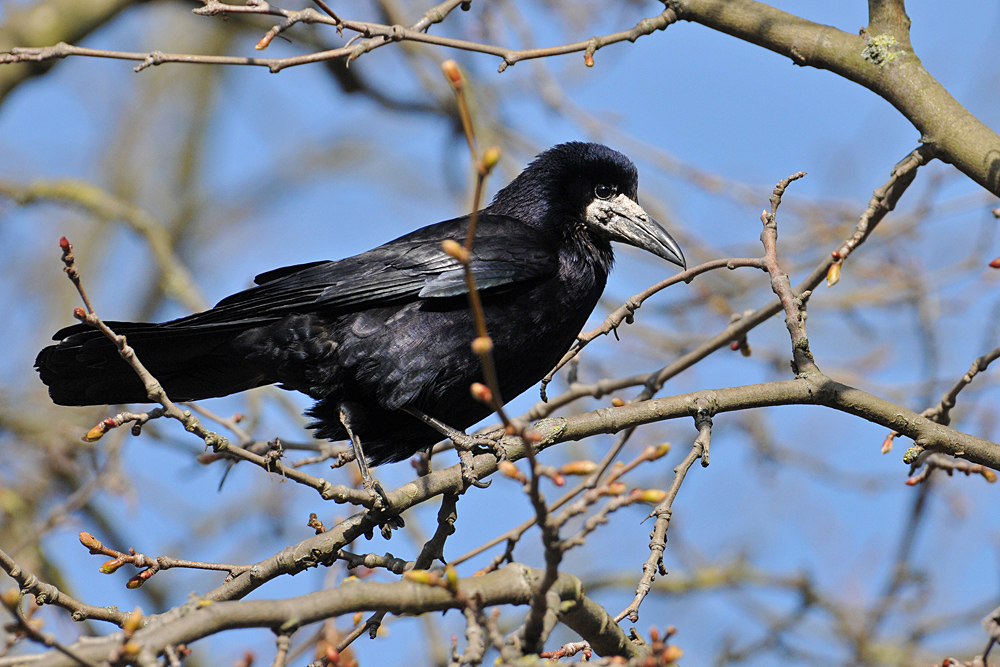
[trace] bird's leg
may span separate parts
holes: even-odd
[[[376,504],[375,509],[387,509],[390,505],[389,501],[379,482],[372,477],[362,447],[360,439],[353,431],[350,425],[350,414],[342,405],[339,414],[339,420],[344,427],[352,444],[353,450],[361,472],[363,488],[375,499]]]
[[[491,446],[493,441],[488,438],[483,438],[476,436],[471,436],[450,426],[431,416],[415,408],[406,408],[407,412],[438,432],[442,435],[452,440],[458,447],[471,450],[477,446]]]
[[[407,412],[454,442],[457,450],[458,450],[464,478],[470,483],[480,488],[486,488],[489,484],[477,480],[472,469],[471,452],[476,446],[483,445],[488,446],[495,451],[495,443],[487,439],[482,439],[457,430],[417,409],[412,407],[406,408]]]

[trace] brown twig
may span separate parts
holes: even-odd
[[[77,652],[61,644],[53,635],[41,632],[24,617],[20,609],[20,598],[16,590],[12,589],[6,592],[14,595],[2,595],[2,602],[14,618],[16,628],[16,632],[34,641],[54,649],[71,659],[83,667],[99,667],[96,663],[82,656]]]
[[[911,466],[911,475],[906,481],[906,485],[913,486],[919,484],[928,479],[932,472],[936,469],[945,470],[950,477],[956,471],[963,473],[967,476],[975,474],[981,475],[988,483],[995,483],[998,475],[992,470],[980,464],[973,463],[934,452],[923,452]],[[912,472],[919,469],[916,475]]]
[[[951,423],[951,410],[955,407],[958,395],[965,387],[969,385],[978,374],[986,370],[991,363],[1000,357],[1000,348],[996,348],[990,352],[975,359],[969,369],[942,397],[938,405],[925,409],[920,415],[947,426]],[[890,452],[892,448],[893,440],[900,435],[897,431],[891,431],[883,442],[882,449],[883,454]]]
[[[711,421],[699,423],[699,434],[695,440],[689,453],[679,465],[674,468],[674,479],[665,496],[649,516],[656,517],[650,536],[650,553],[643,567],[643,574],[637,586],[634,600],[621,612],[615,616],[615,621],[619,622],[627,616],[633,623],[638,621],[638,609],[649,591],[657,573],[665,577],[667,573],[663,565],[662,557],[666,546],[666,535],[672,515],[672,504],[688,471],[696,460],[700,458],[708,448],[711,432]]]
[[[472,349],[480,358],[487,391],[473,387],[472,392],[477,399],[492,406],[510,433],[514,432],[513,427],[503,408],[503,399],[501,395],[492,352],[493,344],[487,329],[483,307],[471,264],[477,221],[483,195],[485,180],[501,158],[497,147],[488,148],[481,157],[477,151],[473,125],[466,95],[466,78],[457,64],[452,59],[442,63],[442,69],[455,94],[475,173],[475,187],[473,201],[464,245],[460,246],[453,241],[442,244],[446,252],[461,263],[465,276],[470,311],[474,318],[476,338],[472,343]]]
[[[94,555],[104,555],[114,559],[103,564],[100,569],[102,574],[111,574],[127,563],[143,570],[128,580],[127,587],[131,589],[139,588],[158,571],[173,568],[185,568],[227,572],[230,579],[248,570],[252,566],[235,565],[193,561],[162,556],[154,558],[149,557],[130,548],[128,554],[107,547],[88,532],[80,532],[79,541]]]
[[[787,274],[781,269],[777,259],[777,235],[776,213],[785,190],[789,184],[805,176],[805,172],[800,171],[780,181],[775,187],[770,200],[772,210],[763,212],[761,218],[764,227],[760,238],[765,250],[764,264],[770,276],[772,290],[779,299],[786,316],[785,323],[792,341],[793,361],[793,372],[797,375],[802,373],[819,372],[809,348],[809,342],[806,334],[803,310],[810,291],[797,294],[793,291]]]
[[[649,445],[630,463],[616,465],[605,482],[599,485],[588,483],[592,480],[592,476],[600,467],[597,463],[586,467],[584,474],[592,475],[587,480],[582,481],[552,504],[549,508],[549,512],[554,512],[582,493],[586,492],[584,498],[554,517],[554,522],[561,526],[573,516],[583,512],[605,494],[602,490],[615,491],[615,484],[619,478],[642,463],[659,459],[671,450],[669,444]],[[508,542],[506,553],[500,556],[480,572],[492,571],[501,565],[524,533],[537,523],[537,517],[533,516],[518,526],[451,561],[455,566],[472,558],[504,541]],[[567,467],[574,464],[568,464],[559,470],[564,474],[579,474]]]
[[[608,315],[600,326],[592,330],[580,333],[570,349],[566,352],[557,364],[541,381],[540,394],[542,402],[548,402],[546,388],[558,371],[577,356],[591,341],[600,336],[615,332],[623,322],[631,324],[635,313],[646,300],[669,286],[682,282],[689,283],[697,276],[710,271],[723,268],[732,270],[743,267],[763,269],[763,260],[759,258],[729,258],[709,261],[663,280],[632,296],[620,307]]]
[[[99,330],[116,345],[121,356],[133,369],[143,383],[148,397],[151,402],[159,403],[163,408],[163,415],[180,421],[188,431],[194,433],[204,440],[207,446],[218,447],[228,443],[223,437],[204,428],[190,411],[183,411],[170,400],[162,386],[149,372],[137,357],[134,351],[127,343],[125,336],[115,334],[97,315],[85,291],[75,265],[75,258],[72,252],[72,246],[64,236],[59,245],[63,252],[62,259],[67,274],[77,289],[86,307],[86,311],[80,308],[74,309],[74,316],[81,321]]]
[[[80,47],[61,42],[53,46],[43,47],[17,47],[0,56],[0,64],[27,62],[41,62],[73,56],[81,56],[139,61],[136,71],[168,63],[254,66],[267,67],[273,74],[289,67],[347,57],[348,62],[376,48],[399,41],[412,41],[501,57],[500,72],[520,61],[579,52],[585,52],[585,62],[592,64],[593,53],[599,48],[624,41],[634,42],[638,38],[666,28],[676,20],[676,15],[670,8],[656,16],[644,19],[631,29],[608,34],[583,41],[550,47],[520,50],[423,33],[427,26],[435,22],[430,16],[435,7],[410,28],[326,17],[312,10],[308,20],[300,18],[302,22],[325,23],[342,30],[350,30],[367,39],[359,44],[286,58],[266,58],[150,52],[131,52]],[[274,14],[274,11],[244,10],[242,5],[224,5],[226,9],[220,9],[215,13],[257,13]],[[464,0],[449,0],[437,6],[458,7]]]
[[[0,549],[0,568],[16,581],[20,590],[25,594],[33,595],[38,605],[50,604],[63,608],[71,613],[73,620],[80,621],[91,619],[109,622],[121,627],[129,617],[129,613],[120,611],[115,607],[108,606],[100,607],[88,605],[79,601],[50,584],[43,582],[35,575],[22,567],[5,552]]]

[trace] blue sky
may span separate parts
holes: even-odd
[[[82,178],[116,191],[165,220],[176,219],[188,194],[200,205],[179,250],[211,303],[247,285],[254,274],[286,264],[349,256],[431,222],[462,214],[468,206],[465,142],[438,116],[384,112],[375,103],[340,93],[322,67],[298,67],[273,76],[264,69],[159,67],[137,74],[124,62],[71,59],[14,92],[0,109],[0,179]],[[573,104],[607,124],[597,135],[539,102],[530,62],[498,74],[492,57],[430,50],[427,60],[456,57],[470,70],[481,119],[498,118],[538,149],[566,140],[596,138],[633,154],[640,169],[640,196],[666,214],[665,222],[722,255],[758,254],[759,214],[776,180],[802,169],[810,174],[786,195],[859,213],[895,163],[917,145],[918,133],[888,102],[830,73],[794,66],[786,59],[697,25],[681,23],[646,38],[600,50],[589,70],[578,53],[544,63]],[[916,490],[903,486],[902,447],[887,457],[877,453],[885,430],[821,408],[783,408],[763,414],[780,446],[818,456],[849,479],[876,478],[878,490],[865,492],[826,476],[762,460],[736,415],[718,418],[711,467],[693,470],[676,503],[666,567],[681,573],[695,560],[726,561],[742,554],[770,573],[809,571],[830,593],[859,608],[879,593]],[[920,314],[906,302],[839,310],[837,289],[819,293],[810,305],[810,333],[819,364],[917,411],[995,342],[996,278],[982,270],[948,271],[970,253],[1000,254],[988,208],[997,204],[948,166],[927,167],[900,207],[901,219],[935,178],[943,183],[932,197],[939,209],[914,231],[891,227],[869,244],[871,265],[846,266],[842,290],[879,291],[878,262],[925,274],[934,331],[921,333]],[[198,445],[172,424],[161,424],[162,441],[129,438],[121,452],[130,492],[98,499],[140,551],[203,559],[255,561],[308,534],[303,517],[313,510],[330,519],[343,510],[325,507],[311,492],[264,478],[262,472],[239,465],[217,494],[219,470],[191,462]],[[127,319],[142,311],[150,280],[151,256],[132,233],[54,206],[19,208],[0,201],[0,305],[8,315],[0,368],[4,395],[42,397],[30,363],[55,327],[69,324],[73,294],[59,270],[55,242],[64,232],[78,245],[91,292],[104,318]],[[914,562],[930,574],[932,607],[944,614],[994,600],[998,591],[996,489],[976,477],[941,480],[917,538]],[[913,44],[925,67],[985,124],[1000,128],[997,94],[1000,7],[985,0],[942,5],[910,2]],[[718,332],[726,318],[703,310],[679,316],[670,309],[693,298],[697,284],[673,289],[645,306],[617,344],[611,337],[595,342],[580,365],[583,379],[651,370],[670,362],[671,353],[648,342],[645,331],[696,341]],[[675,624],[691,665],[707,663],[730,636],[743,645],[761,634],[744,594],[721,593],[646,601],[638,629]],[[217,35],[218,25],[168,3],[133,9],[84,42],[88,46],[132,50],[197,50]],[[776,319],[750,336],[757,355],[746,360],[724,350],[669,383],[666,394],[790,377],[786,367],[770,364],[766,352],[784,353],[788,335]],[[462,553],[531,514],[527,500],[505,479],[486,492],[470,493],[459,505],[459,532],[449,541],[448,554]],[[593,576],[613,566],[636,577],[646,554],[649,524],[631,509],[566,561],[572,571]],[[73,577],[79,596],[96,604],[135,605],[121,573],[111,584],[74,540],[87,521],[78,517],[50,533],[44,545]],[[572,30],[533,3],[525,10],[541,45],[622,29],[662,9],[647,1],[604,12],[584,29]],[[351,65],[391,94],[427,99],[397,50],[387,46]],[[696,432],[688,422],[647,427],[628,451],[665,438],[676,445],[672,456],[634,481],[663,488]],[[684,164],[754,188],[760,199],[751,205],[697,187],[649,158],[658,150]],[[615,304],[664,276],[664,266],[624,250],[605,296]],[[866,3],[775,2],[779,8],[852,32],[866,23]],[[394,624],[391,638],[357,645],[369,664],[411,664],[399,648],[424,632],[413,622]],[[235,660],[247,644],[269,661],[269,633],[245,631],[204,643],[220,665]],[[992,382],[987,378],[959,427],[995,439]],[[177,165],[190,130],[201,117],[205,138],[192,184],[183,189]],[[172,602],[213,587],[216,577],[169,571]],[[263,588],[259,596],[284,596],[314,590],[328,573],[314,571]],[[976,623],[930,641],[943,650],[975,650],[984,639]],[[271,405],[257,434],[302,439],[296,421]],[[793,256],[793,284],[833,244],[824,242]],[[531,156],[510,142],[492,192]],[[455,13],[440,30],[473,38],[478,1],[470,14]],[[401,535],[389,543],[354,547],[411,558],[416,548]],[[529,533],[516,554],[528,563],[542,563],[538,536]],[[600,457],[613,439],[599,436],[566,451]],[[770,297],[763,275],[747,277],[759,283],[739,307],[758,307]],[[615,612],[632,597],[627,588],[594,593]],[[223,521],[226,538],[189,536],[191,518],[205,527]],[[412,470],[403,462],[377,471],[388,484],[404,482]],[[790,210],[779,222],[783,239],[804,231],[802,219]],[[787,609],[793,598],[769,591],[756,594],[761,603]],[[185,313],[183,306],[165,301],[151,315],[162,320]],[[816,617],[817,637],[837,655],[829,624]],[[237,34],[232,51],[249,55],[256,36]],[[213,401],[223,415],[244,408],[243,398]],[[416,521],[431,529],[436,506],[418,511]],[[300,43],[274,42],[274,55],[298,52]],[[212,94],[196,103],[195,88],[213,77]],[[534,389],[515,401],[515,413],[538,400]],[[638,155],[628,148],[639,141],[652,148]],[[449,614],[447,635],[462,628]]]

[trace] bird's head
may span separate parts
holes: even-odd
[[[626,156],[603,145],[594,143],[572,142],[555,146],[542,153],[513,181],[498,193],[490,207],[490,211],[515,217],[537,226],[560,225],[597,246],[608,246],[609,241],[621,242],[645,250],[682,267],[686,267],[684,256],[677,243],[637,202],[638,175],[636,167]]]

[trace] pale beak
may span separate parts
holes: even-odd
[[[686,263],[683,253],[675,240],[633,200],[624,194],[619,194],[608,200],[595,199],[587,208],[586,215],[588,225],[595,231],[615,241],[627,244],[645,250],[686,269]]]

